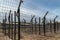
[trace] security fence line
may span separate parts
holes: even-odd
[[[23,24],[21,24],[21,22],[20,22],[20,7],[22,2],[23,3],[23,1],[22,0],[20,0],[19,5],[18,6],[17,12],[16,11],[14,11],[14,17],[13,17],[13,14],[11,13],[11,9],[9,13],[9,16],[8,16],[8,23],[6,23],[7,21],[6,21],[6,15],[5,15],[5,19],[3,19],[3,22],[2,25],[3,27],[2,27],[3,32],[5,35],[8,35],[9,38],[11,38],[12,40],[20,40],[22,38],[21,32],[20,32],[21,30],[20,29],[22,29],[24,30],[27,29],[26,31],[28,31],[27,33],[30,31],[31,32],[31,34],[34,34],[34,33],[37,34],[38,33],[38,35],[41,35],[41,32],[43,32],[44,36],[46,36],[46,34],[48,29],[47,29],[47,26],[46,26],[47,24],[46,24],[46,17],[48,13],[48,10],[42,19],[42,23],[41,23],[41,18],[39,17],[38,21],[39,20],[39,23],[37,23],[37,18],[35,16],[32,16],[31,20],[30,20],[30,24],[29,25],[26,25],[27,22],[24,22],[24,25]],[[51,22],[51,20],[50,20],[50,23],[48,23],[50,27],[49,28],[50,28],[50,31],[48,31],[52,33],[52,31],[54,31],[54,33],[56,33],[56,31],[60,31],[58,29],[59,27],[58,23],[56,23],[56,19],[58,16],[55,17],[53,23]],[[18,22],[16,22],[16,18],[18,18]],[[35,21],[33,22],[33,19],[35,18]],[[16,37],[17,34],[19,35]],[[14,22],[13,22],[13,19],[14,19]],[[9,26],[7,27],[7,25]],[[18,37],[18,39],[16,39]],[[24,32],[24,31],[21,31]],[[54,25],[52,26],[52,25]],[[28,26],[30,26],[28,27]],[[24,29],[24,28],[26,28]],[[28,29],[28,28],[30,28]],[[41,29],[41,28],[43,28]],[[37,29],[39,29],[37,30]],[[54,29],[52,30],[52,29]],[[7,30],[9,30],[7,31]],[[9,32],[7,33],[7,32]],[[26,20],[25,20],[26,21]],[[23,26],[23,27],[22,27]],[[26,26],[27,26],[27,27]],[[53,28],[52,27],[53,27]],[[57,29],[56,28],[57,28]],[[17,29],[17,30],[16,29]],[[29,29],[30,29],[30,30]],[[29,31],[28,30],[29,30]],[[18,32],[18,33],[17,33]]]
[[[46,34],[47,32],[46,32],[46,28],[48,24],[50,27],[47,28],[50,28],[50,32],[52,33],[52,31],[54,31],[54,33],[56,33],[56,31],[60,31],[58,30],[58,27],[59,26],[58,23],[56,23],[55,18],[52,24],[52,21],[50,20],[50,23],[46,24],[45,20],[46,20],[46,17],[44,16],[44,18],[43,18],[44,20],[42,20],[43,25],[41,24],[41,17],[40,16],[38,20],[39,20],[39,23],[37,23],[37,18],[35,18],[35,21],[33,22],[35,24],[31,25],[31,23],[32,21],[30,22],[29,26],[26,25],[27,22],[25,22],[23,23],[24,25],[20,25],[20,29],[23,28],[23,30],[25,30],[29,28],[29,29],[32,28],[32,30],[29,31],[33,31],[31,32],[33,35],[34,33],[37,34],[37,33],[40,33],[38,35],[41,35],[41,30],[43,32],[44,36],[46,36]],[[16,21],[16,11],[14,12],[14,22],[13,22],[13,14],[9,14],[8,19],[9,21],[8,21],[9,23],[8,23],[8,27],[7,27],[7,23],[6,23],[6,15],[5,15],[5,20],[3,19],[3,23],[2,26],[4,27],[2,29],[3,29],[3,32],[5,35],[8,35],[9,38],[11,38],[12,40],[18,40],[16,39],[16,35],[17,33],[16,32],[17,32],[17,30],[16,29],[18,29],[18,27],[15,26],[18,26]],[[8,34],[7,34],[7,30],[8,30]],[[39,30],[37,31],[37,29]],[[33,18],[31,19],[32,20]],[[51,28],[54,27],[54,28]],[[40,29],[43,28],[43,29]],[[51,30],[54,29],[54,30]],[[11,11],[10,12],[11,13]],[[52,25],[54,25],[52,26]],[[24,26],[22,27],[22,26]],[[24,29],[24,28],[26,28]],[[56,18],[56,17],[55,17]],[[26,21],[26,20],[25,20]],[[26,27],[27,26],[27,27]],[[30,26],[30,27],[29,26]],[[28,30],[27,30],[28,31]],[[42,30],[43,30],[43,31]],[[18,31],[19,32],[19,31]],[[23,32],[23,31],[22,32]]]

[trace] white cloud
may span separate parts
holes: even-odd
[[[26,16],[26,20],[28,16],[31,16],[31,15],[36,15],[36,17],[41,17],[42,18],[45,14],[47,12],[47,9],[49,11],[49,14],[47,15],[47,18],[49,18],[49,19],[53,19],[56,15],[59,15],[60,16],[59,12],[60,13],[60,8],[57,8],[53,10],[51,9],[50,10],[48,8],[43,7],[41,5],[40,6],[37,6],[35,5],[36,6],[36,9],[27,9],[27,8],[21,7],[21,15],[23,15],[22,17],[24,18]],[[0,8],[0,12],[4,11],[3,12],[9,12],[9,10],[16,11],[17,10],[17,6],[16,7],[9,6],[4,4],[4,5],[2,4]],[[11,1],[13,2],[12,0],[9,0],[11,2]],[[15,3],[16,0],[14,2]],[[5,0],[8,1],[8,0]],[[24,15],[26,15],[24,16]],[[25,0],[24,0],[25,1]],[[17,4],[18,4],[18,3]],[[24,6],[25,6],[25,5]]]

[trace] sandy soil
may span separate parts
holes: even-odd
[[[46,33],[46,36],[36,34],[32,34],[22,33],[21,34],[23,38],[20,40],[60,40],[60,34],[48,33],[50,32]],[[7,36],[6,36],[2,33],[0,33],[0,40],[12,40]]]
[[[23,33],[22,32],[23,39],[20,40],[60,40],[60,34],[56,34],[52,33],[53,34],[50,33],[46,33],[46,36],[35,34],[29,34],[31,35]]]
[[[52,32],[47,32],[45,37],[42,32],[40,36],[37,32],[37,34],[30,34],[25,32],[21,32],[21,34],[23,38],[20,39],[23,40],[60,40],[60,32],[59,32],[55,34],[54,32],[50,33]],[[13,40],[11,39],[7,36],[5,35],[1,32],[0,33],[0,40]],[[16,36],[16,40],[18,39],[17,34]]]
[[[0,40],[12,40],[7,36],[6,36],[2,33],[0,33]]]

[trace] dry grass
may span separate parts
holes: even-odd
[[[20,40],[60,40],[60,34],[48,34],[50,35],[46,34],[48,35],[46,36],[35,34],[29,34],[31,35],[24,33],[22,33],[22,35],[24,38]]]
[[[21,33],[22,37],[23,35],[23,39],[20,40],[60,40],[60,36],[59,32],[55,34],[52,30],[52,34],[51,32],[46,32],[46,36],[43,35],[43,31],[40,36],[37,31],[36,35],[35,33],[33,34],[32,34],[30,29],[23,30],[22,28]]]
[[[0,40],[12,40],[7,36],[6,36],[2,33],[0,31]]]
[[[32,31],[29,30],[31,29],[25,29],[27,30],[22,29],[20,33],[21,33],[21,36],[24,37],[20,39],[23,40],[60,40],[60,34],[59,33],[55,34],[54,32],[50,33],[52,32],[47,32],[45,37],[43,34],[42,32],[40,36],[37,31],[36,35],[35,33],[31,34],[33,33],[27,33]],[[4,35],[1,31],[0,33],[0,40],[11,40],[8,36]],[[16,36],[16,40],[18,39],[18,34]],[[17,33],[19,32],[15,32]],[[10,34],[10,36],[11,36],[11,35]]]

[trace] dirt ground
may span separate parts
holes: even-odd
[[[50,33],[46,33],[46,36],[35,34],[30,34],[22,33],[23,38],[20,40],[60,40],[60,34],[56,34],[52,33],[52,34]]]
[[[44,37],[43,33],[42,32],[40,36],[38,33],[34,34],[30,34],[25,32],[21,32],[21,34],[22,38],[19,40],[60,40],[60,32],[58,33],[51,32],[53,33],[49,32],[48,31]],[[1,31],[0,34],[0,40],[13,40],[11,39],[7,36],[5,36]],[[17,40],[17,34],[16,36],[16,40]]]
[[[36,34],[32,34],[22,33],[21,34],[23,38],[20,40],[60,40],[60,34],[56,34],[52,33],[53,34],[49,33],[51,34],[47,33],[46,32],[46,36]],[[13,40],[11,39],[7,36],[6,36],[2,33],[0,33],[0,40]]]
[[[0,40],[12,40],[7,36],[5,36],[1,31],[0,33]]]

